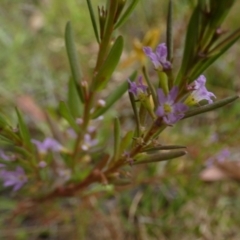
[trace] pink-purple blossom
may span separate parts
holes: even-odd
[[[160,68],[164,70],[171,69],[171,61],[170,63],[167,59],[167,47],[165,43],[162,43],[157,46],[155,54],[152,50],[152,48],[148,47],[144,47],[143,50],[144,52],[149,58],[154,65],[156,69],[158,69]]]
[[[128,81],[130,85],[129,92],[132,92],[130,93],[134,94],[134,96],[138,97],[143,94],[146,95],[147,93],[147,86],[143,84],[143,80],[141,76],[140,76],[137,83],[135,82],[131,82],[128,78]]]
[[[35,144],[39,152],[44,154],[45,153],[48,151],[58,152],[62,150],[63,148],[63,147],[59,142],[52,138],[46,138],[43,142],[33,139],[30,141],[34,144]]]
[[[188,107],[184,104],[180,102],[175,102],[176,99],[178,94],[178,89],[175,85],[175,87],[173,87],[167,96],[164,93],[162,89],[158,89],[157,92],[158,97],[159,105],[156,111],[156,115],[160,117],[162,117],[163,121],[168,125],[170,125],[174,124],[178,121],[184,117],[184,111],[185,113],[188,109]]]
[[[4,169],[2,170],[0,170],[0,178],[3,182],[3,186],[6,187],[13,187],[13,191],[16,191],[20,189],[23,185],[27,183],[28,179],[23,168],[18,166],[15,170],[16,171],[8,171]]]
[[[204,75],[200,75],[193,83],[188,86],[188,89],[193,91],[192,92],[191,95],[185,100],[186,104],[190,105],[194,105],[198,103],[203,100],[207,100],[209,105],[210,104],[213,102],[212,98],[216,98],[216,97],[213,93],[208,91],[205,86],[206,82],[206,79]]]

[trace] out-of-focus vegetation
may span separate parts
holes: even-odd
[[[206,183],[200,178],[200,174],[204,167],[205,161],[223,148],[229,148],[231,154],[228,160],[235,161],[240,160],[239,144],[240,140],[240,126],[239,103],[235,104],[184,122],[177,127],[178,131],[170,129],[163,134],[163,141],[173,143],[180,141],[188,146],[188,156],[165,163],[152,164],[142,167],[134,167],[132,178],[133,182],[130,186],[120,187],[115,191],[103,186],[103,193],[90,193],[80,199],[76,198],[61,200],[53,206],[42,204],[36,212],[14,218],[13,210],[17,202],[11,201],[4,192],[0,193],[0,239],[109,239],[168,239],[172,240],[179,239],[240,239],[239,227],[240,193],[239,182],[232,179],[217,181]],[[85,0],[77,0],[60,1],[54,0],[16,1],[2,0],[0,8],[0,77],[1,81],[0,92],[0,107],[9,113],[22,96],[29,96],[36,101],[39,105],[55,107],[58,100],[66,98],[66,86],[69,76],[69,70],[64,43],[64,28],[67,21],[71,20],[74,27],[81,64],[86,75],[93,64],[94,59],[97,49]],[[128,23],[122,29],[122,33],[126,38],[126,50],[123,62],[132,48],[133,38],[142,39],[147,31],[152,28],[158,28],[160,32],[160,42],[165,41],[165,31],[164,26],[166,14],[164,10],[166,2],[157,0],[147,1],[142,0]],[[238,90],[240,85],[239,72],[239,61],[240,45],[239,41],[228,52],[207,71],[208,85],[218,98],[225,97]],[[175,64],[181,56],[179,49],[183,41],[183,34],[186,28],[186,21],[189,17],[192,1],[175,1],[174,12]],[[238,10],[240,6],[238,1],[224,27],[228,29],[236,28],[239,24]],[[131,109],[124,99],[117,109],[127,108],[122,114],[124,118],[130,119]],[[129,128],[128,120],[124,120],[125,127]],[[122,81],[126,79],[125,75],[121,73]],[[95,5],[103,1],[94,1]]]

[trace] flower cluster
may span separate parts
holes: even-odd
[[[155,113],[156,117],[160,117],[166,125],[172,125],[176,123],[184,117],[186,111],[190,108],[188,107],[196,105],[203,100],[207,100],[209,104],[213,102],[212,98],[217,98],[213,93],[208,91],[205,86],[206,82],[206,78],[202,75],[186,88],[191,92],[184,102],[178,101],[179,97],[183,98],[183,96],[179,96],[179,91],[178,86],[173,86],[169,92],[168,89],[168,85],[165,89],[159,88],[156,90],[157,94],[158,106],[155,106]],[[171,68],[171,63],[167,59],[167,48],[165,43],[163,43],[158,45],[155,54],[150,47],[144,47],[143,50],[144,52],[149,58],[157,70],[166,70]],[[141,101],[146,98],[147,94],[147,90],[148,86],[144,85],[142,77],[139,77],[138,82],[132,82],[128,80],[130,86],[129,91],[130,92]],[[149,105],[147,105],[148,110],[149,112]]]

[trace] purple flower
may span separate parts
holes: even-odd
[[[32,139],[31,142],[35,144],[39,152],[44,154],[45,153],[50,150],[54,152],[58,152],[62,150],[63,148],[63,146],[58,142],[54,139],[52,138],[46,138],[43,142],[37,141],[39,140]]]
[[[0,171],[0,180],[1,178],[3,182],[3,186],[6,187],[12,186],[13,187],[13,191],[17,191],[18,190],[28,181],[27,176],[26,176],[23,168],[21,167],[17,167],[15,171],[11,171],[3,170]]]
[[[128,81],[130,85],[129,92],[133,93],[136,97],[138,97],[144,94],[146,97],[147,93],[147,86],[143,84],[143,81],[141,75],[138,80],[138,83],[134,82],[131,82],[128,78]]]
[[[145,54],[149,57],[151,61],[154,65],[156,69],[162,68],[164,70],[171,69],[171,64],[168,60],[167,62],[167,48],[165,43],[161,43],[163,44],[159,44],[157,48],[155,53],[153,53],[152,49],[149,47],[144,47],[143,50]]]
[[[184,117],[184,112],[187,111],[188,107],[185,104],[181,103],[175,103],[178,93],[178,89],[175,85],[175,88],[174,86],[166,97],[162,89],[158,89],[157,92],[159,103],[159,105],[156,111],[156,115],[163,118],[163,120],[167,125],[171,125],[175,123]]]
[[[212,98],[216,98],[216,97],[213,93],[208,91],[205,86],[206,80],[205,76],[204,75],[200,75],[198,79],[196,80],[191,84],[188,87],[189,90],[193,90],[190,96],[186,99],[185,103],[188,105],[194,105],[198,103],[202,100],[207,100],[210,105],[213,101]]]

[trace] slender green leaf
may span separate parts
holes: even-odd
[[[194,64],[193,63],[193,59],[195,55],[197,46],[198,46],[199,34],[200,29],[199,28],[200,25],[201,11],[199,4],[195,7],[195,8],[188,25],[187,32],[185,39],[184,53],[180,70],[177,77],[176,82],[177,85],[181,84],[183,80],[183,76],[185,76],[186,72],[190,69],[190,65]]]
[[[204,113],[205,112],[211,111],[226,105],[233,102],[234,101],[240,98],[238,97],[240,96],[233,96],[215,102],[211,104],[205,105],[189,111],[185,113],[184,119],[187,118],[200,114]]]
[[[73,129],[77,132],[79,131],[79,128],[75,121],[73,116],[72,115],[68,107],[65,102],[61,101],[59,105],[59,110],[62,117],[67,120],[67,121]]]
[[[4,115],[0,114],[0,127],[4,127],[9,126],[9,125]]]
[[[70,65],[71,70],[73,79],[80,98],[83,103],[84,101],[83,91],[80,84],[81,78],[82,78],[81,73],[77,51],[75,46],[73,32],[72,27],[70,22],[68,22],[66,26],[65,33],[65,40],[66,48]]]
[[[240,29],[237,29],[237,30],[220,43],[212,49],[209,53],[209,57],[204,58],[197,64],[196,65],[189,76],[189,83],[193,81],[201,74],[211,65],[235,43],[240,37]]]
[[[24,143],[28,148],[30,150],[34,149],[33,148],[31,141],[31,139],[30,135],[29,130],[26,124],[17,108],[16,107],[16,111],[18,118],[19,129],[21,138],[23,139]]]
[[[98,43],[100,43],[100,41],[99,37],[98,30],[96,22],[96,20],[92,6],[91,1],[92,0],[87,0],[87,3],[91,19],[92,24],[94,31],[95,36]]]
[[[77,92],[76,86],[73,79],[71,78],[69,79],[68,88],[68,97],[67,101],[69,109],[71,113],[74,118],[80,117],[82,113],[82,105],[81,101]]]
[[[105,37],[109,38],[108,37],[112,31],[113,30],[113,26],[115,18],[115,14],[117,13],[118,3],[118,1],[107,1],[106,6],[107,17],[105,25],[104,33],[104,37]]]
[[[138,4],[139,0],[133,0],[132,2],[125,11],[122,15],[118,21],[115,25],[114,28],[116,29],[123,25],[127,20],[129,16],[130,16],[137,4]]]
[[[119,36],[116,40],[109,53],[105,61],[99,71],[94,80],[94,89],[96,90],[100,90],[104,88],[110,79],[120,59],[123,49],[124,42],[122,36]]]
[[[174,151],[166,153],[147,154],[143,155],[143,157],[141,159],[134,162],[133,161],[133,165],[142,164],[150,163],[155,162],[164,161],[180,157],[185,155],[188,152],[181,150],[177,151]]]
[[[134,135],[134,131],[128,131],[124,137],[122,139],[120,145],[120,153],[122,153],[127,150],[130,145],[132,142],[133,137]]]
[[[161,146],[156,146],[143,149],[142,152],[150,152],[162,150],[172,150],[186,148],[185,146],[175,145],[169,145],[163,146],[165,145],[159,145]]]

